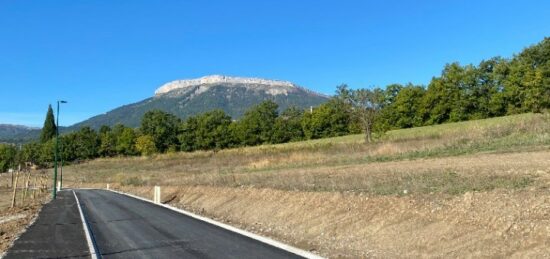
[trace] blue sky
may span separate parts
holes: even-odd
[[[41,127],[48,104],[62,98],[70,102],[62,107],[61,125],[69,125],[120,106],[150,97],[158,86],[168,81],[217,74],[288,80],[326,94],[332,94],[339,83],[347,83],[353,88],[379,86],[395,83],[427,84],[432,77],[438,75],[446,63],[457,61],[463,64],[474,63],[497,55],[508,57],[550,35],[550,1],[345,1],[295,1],[290,0],[264,1],[121,1],[89,1],[67,0],[45,1],[0,1],[0,122]]]

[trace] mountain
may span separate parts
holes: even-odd
[[[183,119],[188,117],[215,109],[221,109],[231,116],[236,119],[243,115],[248,108],[265,100],[272,100],[278,104],[281,111],[290,106],[295,106],[306,109],[312,106],[316,106],[328,100],[329,97],[312,91],[287,81],[271,80],[256,78],[233,77],[216,75],[196,79],[172,81],[163,85],[155,91],[154,96],[132,104],[125,105],[71,126],[70,129],[77,129],[84,126],[89,126],[96,129],[103,125],[112,126],[119,123],[132,127],[139,127],[143,114],[150,110],[159,109],[173,114]]]
[[[18,125],[4,124],[0,124],[0,143],[22,143],[27,142],[31,140],[36,139],[39,137],[41,129],[39,128],[30,127]]]

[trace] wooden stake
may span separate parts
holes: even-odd
[[[27,194],[28,192],[29,184],[30,174],[30,170],[27,174],[27,175],[26,179],[24,183],[25,187],[22,197],[21,205],[23,205]]]
[[[17,172],[15,177],[15,181],[13,187],[13,194],[11,208],[13,208],[16,204],[16,196],[18,180],[19,172]]]
[[[37,186],[36,185],[37,181],[37,177],[35,175],[33,183],[32,196],[32,200],[34,200],[36,195],[36,190]]]

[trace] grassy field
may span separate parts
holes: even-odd
[[[332,257],[454,257],[483,256],[494,257],[511,256],[544,257],[549,255],[550,231],[546,226],[550,224],[550,149],[550,114],[524,114],[497,118],[391,131],[378,137],[375,143],[365,144],[363,135],[356,135],[283,144],[231,149],[213,152],[176,153],[145,157],[99,159],[65,168],[65,183],[70,186],[104,187],[108,184],[115,188],[150,198],[152,185],[162,185],[164,201],[184,208]]]
[[[389,172],[381,174],[341,174],[337,177],[323,169],[329,167],[364,166],[370,163],[455,156],[479,153],[498,153],[543,150],[550,144],[550,116],[545,114],[526,114],[520,115],[482,120],[391,131],[380,137],[376,143],[365,144],[362,135],[356,135],[275,145],[268,145],[210,152],[178,153],[148,157],[100,159],[68,168],[68,180],[77,183],[117,183],[123,185],[143,186],[154,185],[207,185],[236,187],[241,186],[265,187],[288,190],[321,191],[345,191],[368,192],[376,194],[400,194],[407,186],[410,193],[419,193],[442,192],[452,194],[459,194],[469,191],[490,190],[496,188],[522,188],[534,183],[530,176],[489,175],[465,176],[451,170],[423,172]]]

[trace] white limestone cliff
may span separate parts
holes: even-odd
[[[206,91],[212,86],[220,84],[223,84],[227,86],[238,85],[257,90],[262,90],[271,95],[285,94],[285,95],[292,91],[297,90],[298,86],[288,81],[272,80],[257,78],[234,77],[219,75],[212,75],[195,79],[179,80],[169,82],[163,85],[154,92],[156,96],[162,95],[175,90],[183,90],[197,86],[199,86],[198,92],[202,92]]]

